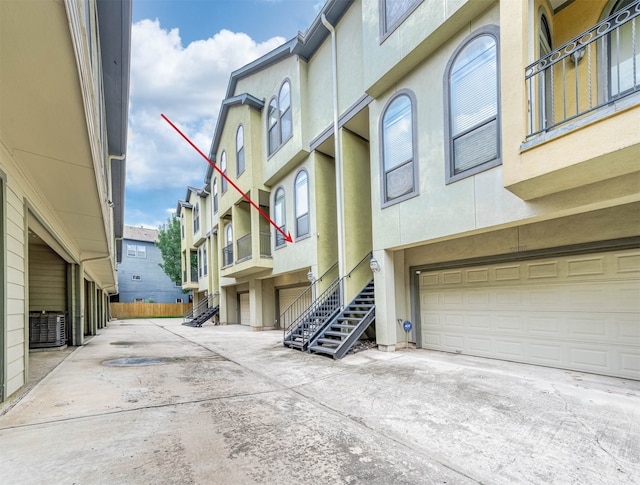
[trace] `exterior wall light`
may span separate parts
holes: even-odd
[[[316,281],[315,278],[314,273],[313,275],[312,271],[309,271],[307,274],[307,278],[310,283],[312,284]]]
[[[380,266],[377,260],[372,256],[370,260],[370,264],[369,265],[372,272],[377,273],[380,271]]]

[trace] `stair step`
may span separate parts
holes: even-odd
[[[349,329],[349,330],[353,329],[358,325],[354,325],[342,323],[331,324],[331,329],[337,329],[335,328],[345,329]],[[360,319],[353,319],[353,321],[358,321],[359,323]],[[339,320],[342,322],[343,320],[344,319]]]
[[[331,339],[323,338],[319,338],[316,343],[331,345],[339,346],[341,342],[341,340]]]
[[[336,349],[327,347],[319,346],[313,346],[313,347],[308,348],[314,352],[319,353],[323,353],[331,355],[335,354],[335,350]]]
[[[342,338],[341,339],[349,336],[349,332],[343,332],[331,330],[324,332],[324,336],[329,336],[333,337]]]

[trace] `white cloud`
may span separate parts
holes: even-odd
[[[207,155],[220,104],[225,95],[230,73],[281,45],[286,40],[278,36],[258,44],[245,34],[222,30],[211,38],[192,42],[184,48],[178,29],[166,30],[161,27],[159,21],[143,20],[132,25],[131,81],[127,168],[127,188],[160,189],[170,187],[185,187],[190,184],[201,185],[207,162],[159,116],[163,113],[190,138],[197,147]]]

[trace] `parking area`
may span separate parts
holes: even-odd
[[[278,331],[254,332],[243,326],[183,327],[178,319],[113,321],[85,346],[75,350],[0,418],[0,466],[3,483],[217,483],[224,484],[265,483],[505,483],[635,483],[640,481],[640,381],[628,380],[445,353],[412,349],[388,353],[368,349],[337,361],[284,348]]]

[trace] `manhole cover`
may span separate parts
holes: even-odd
[[[142,366],[161,365],[173,362],[177,359],[174,358],[160,357],[134,357],[130,358],[123,358],[105,361],[104,360],[103,365],[108,366],[122,367],[123,366]]]

